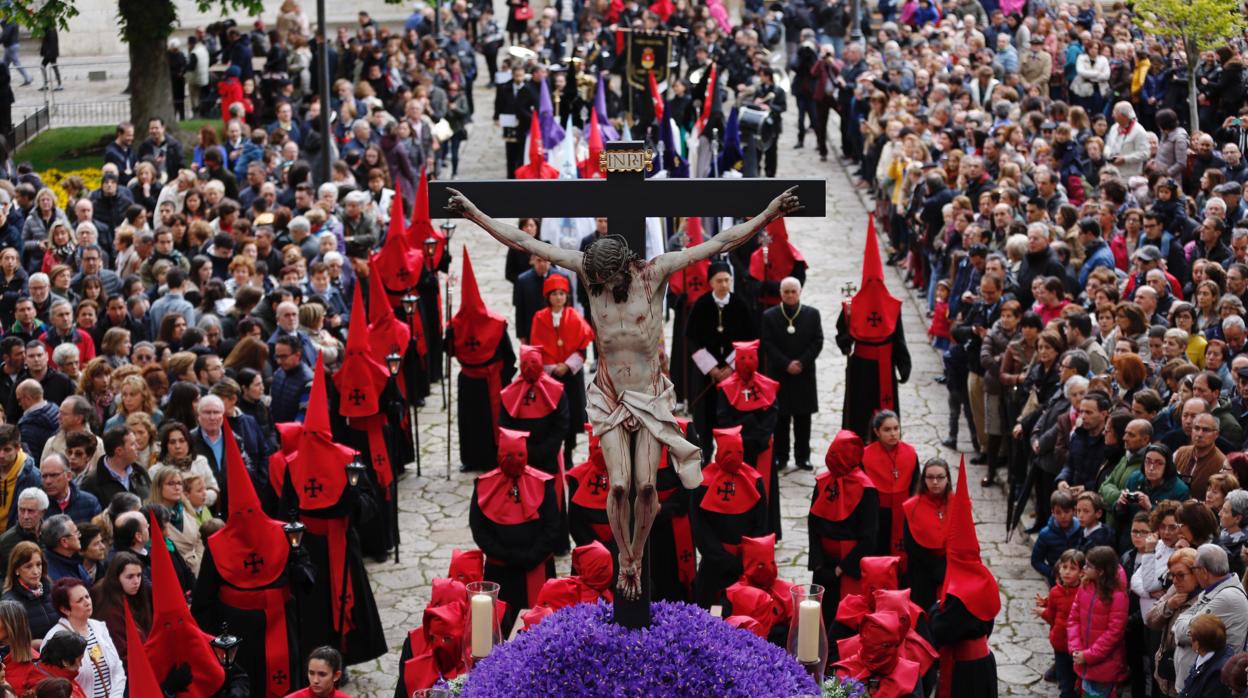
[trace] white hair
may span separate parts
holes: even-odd
[[[224,410],[224,404],[220,397],[210,394],[200,398],[198,406],[198,411],[202,411],[206,407],[214,404],[221,409]]]
[[[19,504],[23,501],[28,501],[33,500],[37,502],[40,510],[46,510],[49,505],[49,499],[45,491],[37,487],[29,487],[21,491],[17,500]]]

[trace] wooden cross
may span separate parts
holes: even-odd
[[[447,187],[458,189],[484,212],[495,218],[539,217],[580,218],[607,217],[609,232],[623,236],[632,251],[646,257],[646,218],[695,216],[716,217],[752,217],[762,212],[775,197],[793,186],[804,209],[789,216],[821,217],[825,215],[825,179],[646,179],[645,174],[652,164],[651,154],[640,141],[618,141],[606,144],[599,166],[606,172],[606,179],[446,181],[429,182],[429,211],[444,211],[449,198]]]
[[[734,496],[735,496],[735,481],[729,480],[721,484],[721,486],[717,489],[716,493],[720,495],[722,500],[726,502]]]
[[[318,481],[317,478],[313,477],[308,480],[303,489],[303,490],[309,497],[314,499],[318,497],[319,493],[325,489]]]
[[[257,574],[264,564],[264,559],[255,552],[249,552],[243,564],[245,568],[249,569],[252,574]]]

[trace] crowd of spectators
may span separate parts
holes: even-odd
[[[1004,480],[1021,527],[1034,536],[1033,565],[1054,589],[1039,599],[1037,612],[1054,624],[1055,665],[1047,675],[1066,697],[1083,686],[1129,682],[1134,695],[1228,695],[1220,681],[1194,680],[1208,652],[1237,696],[1244,688],[1243,652],[1248,620],[1241,525],[1248,512],[1248,352],[1245,343],[1245,303],[1248,297],[1248,205],[1244,204],[1246,117],[1242,37],[1199,56],[1193,124],[1184,46],[1144,30],[1124,3],[1025,3],[965,0],[940,7],[908,2],[870,33],[864,47],[820,46],[840,89],[842,156],[874,199],[876,220],[887,231],[889,260],[927,300],[931,342],[943,352],[950,418],[944,444],[969,450],[986,487]],[[1108,577],[1104,618],[1068,613],[1081,585]],[[1208,612],[1220,619],[1216,631],[1196,620]]]

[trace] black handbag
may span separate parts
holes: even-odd
[[[1177,675],[1174,660],[1175,648],[1170,648],[1161,654],[1158,659],[1156,673],[1159,678],[1169,682],[1175,682]]]

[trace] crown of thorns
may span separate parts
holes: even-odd
[[[603,237],[591,244],[586,251],[583,266],[587,280],[593,284],[603,284],[624,270],[630,262],[631,255],[626,241],[622,235],[612,234]],[[614,245],[603,244],[609,242],[618,243]]]

